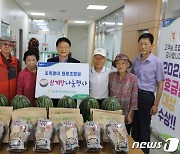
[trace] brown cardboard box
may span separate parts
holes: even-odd
[[[92,113],[94,111],[104,112],[109,113],[118,114],[122,115],[123,113],[123,111],[121,110],[112,111],[99,109],[95,109],[91,108],[90,111]]]
[[[0,106],[0,114],[7,115],[11,117],[12,116],[13,108],[14,107],[8,106]]]
[[[45,118],[46,120],[47,116],[47,113],[45,108],[38,108],[34,109],[30,108],[24,108],[26,109],[22,109],[14,110],[12,114],[12,120],[14,120],[20,118],[26,119],[27,121],[31,122],[32,126],[34,126],[38,119],[41,118]],[[31,134],[30,139],[31,140],[33,140],[33,134]]]
[[[25,109],[14,110],[12,114],[12,120],[18,119],[19,118],[23,118],[29,121],[29,123],[30,121],[33,126],[39,118],[47,118],[47,116],[46,109],[44,108],[36,109],[36,110],[29,108],[29,109],[27,108]]]
[[[80,109],[72,108],[74,109],[70,108],[49,108],[49,116],[52,114],[61,114],[74,113],[80,114]]]

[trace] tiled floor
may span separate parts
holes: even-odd
[[[163,147],[160,148],[162,149],[152,149],[150,150],[150,154],[168,154],[168,153],[163,151]],[[151,141],[154,142],[159,142],[155,139],[157,138],[154,138],[151,134]]]

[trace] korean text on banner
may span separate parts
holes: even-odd
[[[89,64],[85,63],[77,63],[79,64],[73,63],[61,63],[43,62],[39,62],[38,65],[37,77],[36,84],[36,91],[35,96],[36,98],[42,95],[46,95],[50,97],[51,98],[60,98],[64,96],[64,95],[73,97],[75,99],[80,99],[88,95],[89,93]]]
[[[179,113],[180,105],[180,18],[173,18],[166,20],[162,21],[160,32],[159,44],[158,57],[163,60],[164,68],[165,78],[162,96],[160,101],[158,113],[154,117],[153,115],[152,123],[152,127],[158,132],[159,132],[162,137],[166,139],[171,137],[175,137],[180,139],[180,135],[179,131],[180,125],[180,111]],[[179,149],[180,151],[180,147],[179,145]]]

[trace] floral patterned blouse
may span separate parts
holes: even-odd
[[[113,72],[109,74],[109,95],[110,97],[114,96],[118,99],[121,104],[123,112],[124,115],[126,116],[130,110],[137,110],[138,92],[138,85],[136,77],[131,73],[128,72],[123,78],[124,79],[120,80],[120,77],[118,72]]]

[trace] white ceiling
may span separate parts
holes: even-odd
[[[13,0],[33,19],[45,19],[68,20],[69,23],[72,23],[72,21],[77,20],[86,20],[88,24],[95,20],[99,19],[112,12],[123,6],[125,4],[125,0]],[[108,7],[104,10],[103,11],[97,10],[88,10],[86,9],[88,5],[107,5]],[[44,17],[37,16],[33,16],[29,13],[32,12],[42,12],[46,14],[46,16]]]

